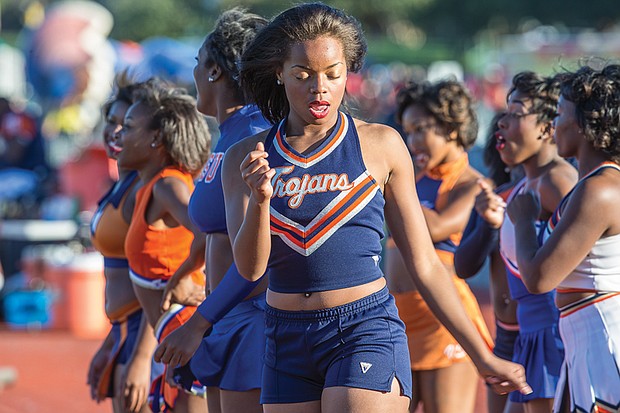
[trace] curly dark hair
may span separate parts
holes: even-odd
[[[217,64],[229,80],[238,98],[244,99],[243,93],[238,81],[239,79],[239,63],[243,53],[259,31],[269,22],[266,19],[256,14],[250,13],[242,8],[236,7],[222,13],[216,22],[213,31],[206,36],[203,46],[207,52],[206,66]]]
[[[455,80],[442,80],[434,83],[426,82],[412,82],[405,88],[399,91],[397,95],[397,106],[396,119],[401,124],[403,114],[410,105],[418,105],[435,118],[439,125],[445,128],[448,133],[457,132],[457,143],[467,150],[475,143],[478,131],[478,122],[471,95],[463,84]]]
[[[288,115],[289,105],[284,88],[276,86],[276,73],[288,57],[292,46],[296,44],[323,36],[329,36],[339,40],[343,48],[348,71],[356,73],[361,69],[368,48],[359,21],[342,11],[321,3],[307,3],[290,8],[277,16],[258,34],[242,56],[240,74],[241,85],[249,96],[257,105],[265,118],[275,124]]]
[[[150,79],[134,93],[134,104],[144,104],[151,112],[151,129],[160,131],[163,144],[169,156],[171,163],[194,175],[201,171],[209,155],[211,141],[211,137],[204,117],[197,111],[195,99],[182,88],[175,87],[158,79]]]
[[[483,154],[483,160],[488,169],[488,176],[492,179],[497,187],[510,181],[511,177],[510,171],[507,169],[507,165],[503,161],[496,147],[497,140],[495,135],[499,128],[498,121],[504,116],[504,112],[497,112],[491,120],[485,142]]]
[[[110,110],[113,104],[121,101],[129,106],[133,103],[133,97],[134,91],[141,87],[142,83],[134,80],[127,69],[120,72],[114,77],[113,91],[111,96],[102,107],[102,110],[104,118],[108,117]]]
[[[561,96],[574,104],[577,122],[588,142],[592,144],[594,148],[607,154],[613,162],[620,163],[620,64],[608,64],[599,71],[589,66],[583,66],[573,73],[566,74],[561,84]]]
[[[548,77],[529,71],[523,71],[515,75],[512,80],[512,85],[507,94],[509,98],[514,92],[518,92],[531,100],[532,104],[530,112],[536,113],[538,122],[550,124],[557,115],[557,107],[560,91],[560,83],[565,74],[559,74]]]

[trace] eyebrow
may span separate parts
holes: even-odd
[[[507,103],[511,104],[509,103],[515,103],[515,104],[517,103],[523,105],[521,106],[525,106],[525,102],[521,100],[517,99],[514,100],[510,102]]]
[[[296,65],[292,65],[291,68],[299,68],[311,71],[313,71],[314,70],[310,68],[302,65],[294,64]],[[325,70],[332,68],[338,65],[342,65],[344,63],[340,62],[337,62],[325,68]]]

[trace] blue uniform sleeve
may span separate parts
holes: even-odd
[[[247,297],[261,281],[262,277],[253,282],[246,279],[239,274],[235,264],[233,263],[218,285],[206,298],[198,307],[197,311],[208,321],[213,325],[222,318],[233,308]]]
[[[464,279],[469,278],[477,274],[482,267],[486,259],[491,253],[497,245],[499,238],[499,230],[489,226],[487,222],[482,219],[475,210],[473,210],[465,230],[462,237],[460,245],[456,248],[454,259],[455,270],[458,276]]]

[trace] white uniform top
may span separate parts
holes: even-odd
[[[567,289],[579,289],[592,290],[604,292],[615,292],[620,291],[620,234],[610,236],[601,238],[596,241],[588,254],[579,264],[557,287],[558,290]],[[557,211],[550,219],[544,234],[544,241],[548,238],[555,227],[561,218],[562,210],[574,190],[566,195],[558,207]],[[620,166],[614,163],[606,162],[596,168],[577,183],[575,188],[587,178],[599,172],[604,168],[611,167],[620,171]]]

